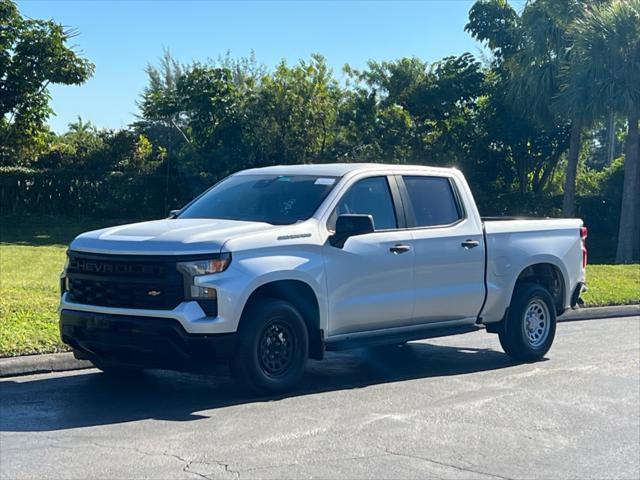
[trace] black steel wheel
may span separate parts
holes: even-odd
[[[275,320],[266,326],[261,335],[258,350],[260,365],[266,374],[275,377],[283,375],[291,365],[294,355],[295,344],[293,332],[286,323],[280,320]]]
[[[262,299],[248,306],[241,320],[237,349],[232,362],[232,371],[240,381],[254,391],[267,394],[281,393],[291,388],[302,377],[308,356],[308,333],[304,319],[297,309],[290,303],[280,299]]]

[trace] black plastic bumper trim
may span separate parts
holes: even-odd
[[[236,334],[189,334],[176,319],[118,315],[70,310],[65,309],[60,312],[60,334],[63,342],[90,359],[105,359],[114,362],[152,368],[164,368],[178,370],[197,371],[205,369],[218,360],[231,358],[235,350]]]
[[[583,290],[585,284],[583,282],[579,282],[575,288],[573,293],[572,294],[571,298],[570,303],[571,308],[574,308],[579,302],[580,304],[580,297]]]

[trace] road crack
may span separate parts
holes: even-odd
[[[181,460],[187,462],[183,469],[184,472],[197,475],[202,478],[210,480],[211,478],[209,475],[198,472],[191,469],[191,466],[195,464],[200,464],[209,467],[215,466],[219,467],[224,468],[224,472],[233,475],[237,480],[240,476],[240,471],[231,469],[229,464],[216,460],[200,460],[196,461],[196,460],[187,461],[183,459]]]
[[[262,465],[241,470],[244,472],[253,472],[261,470],[266,470],[291,467],[302,467],[312,465],[323,464],[327,462],[339,462],[357,460],[363,460],[381,457],[380,453],[372,455],[343,457],[330,458],[306,462],[283,463],[264,465]]]
[[[416,455],[401,453],[393,451],[385,447],[384,452],[389,455],[420,460],[435,464],[441,466],[454,469],[462,472],[473,473],[471,474],[481,475],[502,480],[512,480],[511,478],[498,475],[468,468],[462,467],[444,462],[439,461],[429,458]]]
[[[111,448],[134,451],[145,456],[162,456],[172,458],[184,464],[182,471],[189,474],[195,475],[203,479],[211,480],[211,477],[207,475],[193,470],[192,465],[197,464],[204,465],[208,467],[216,466],[224,469],[224,472],[233,475],[237,480],[240,476],[240,472],[230,468],[229,464],[216,460],[190,460],[169,452],[150,452],[142,450],[136,447],[117,446],[102,444],[95,442],[91,442],[91,445],[100,448]]]

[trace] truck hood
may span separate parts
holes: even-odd
[[[176,255],[208,253],[218,253],[226,241],[239,235],[270,230],[278,227],[266,223],[211,219],[166,219],[112,227],[83,233],[74,239],[70,246],[71,250],[98,253],[152,255]]]

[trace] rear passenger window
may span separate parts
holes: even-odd
[[[415,216],[416,226],[435,226],[452,224],[463,217],[458,207],[452,187],[448,178],[440,177],[412,176],[403,176]]]
[[[361,180],[354,184],[340,200],[329,220],[328,225],[328,229],[335,230],[335,224],[338,216],[344,214],[365,214],[372,215],[374,223],[375,230],[385,230],[397,228],[397,224],[394,207],[390,191],[386,177],[372,177]]]

